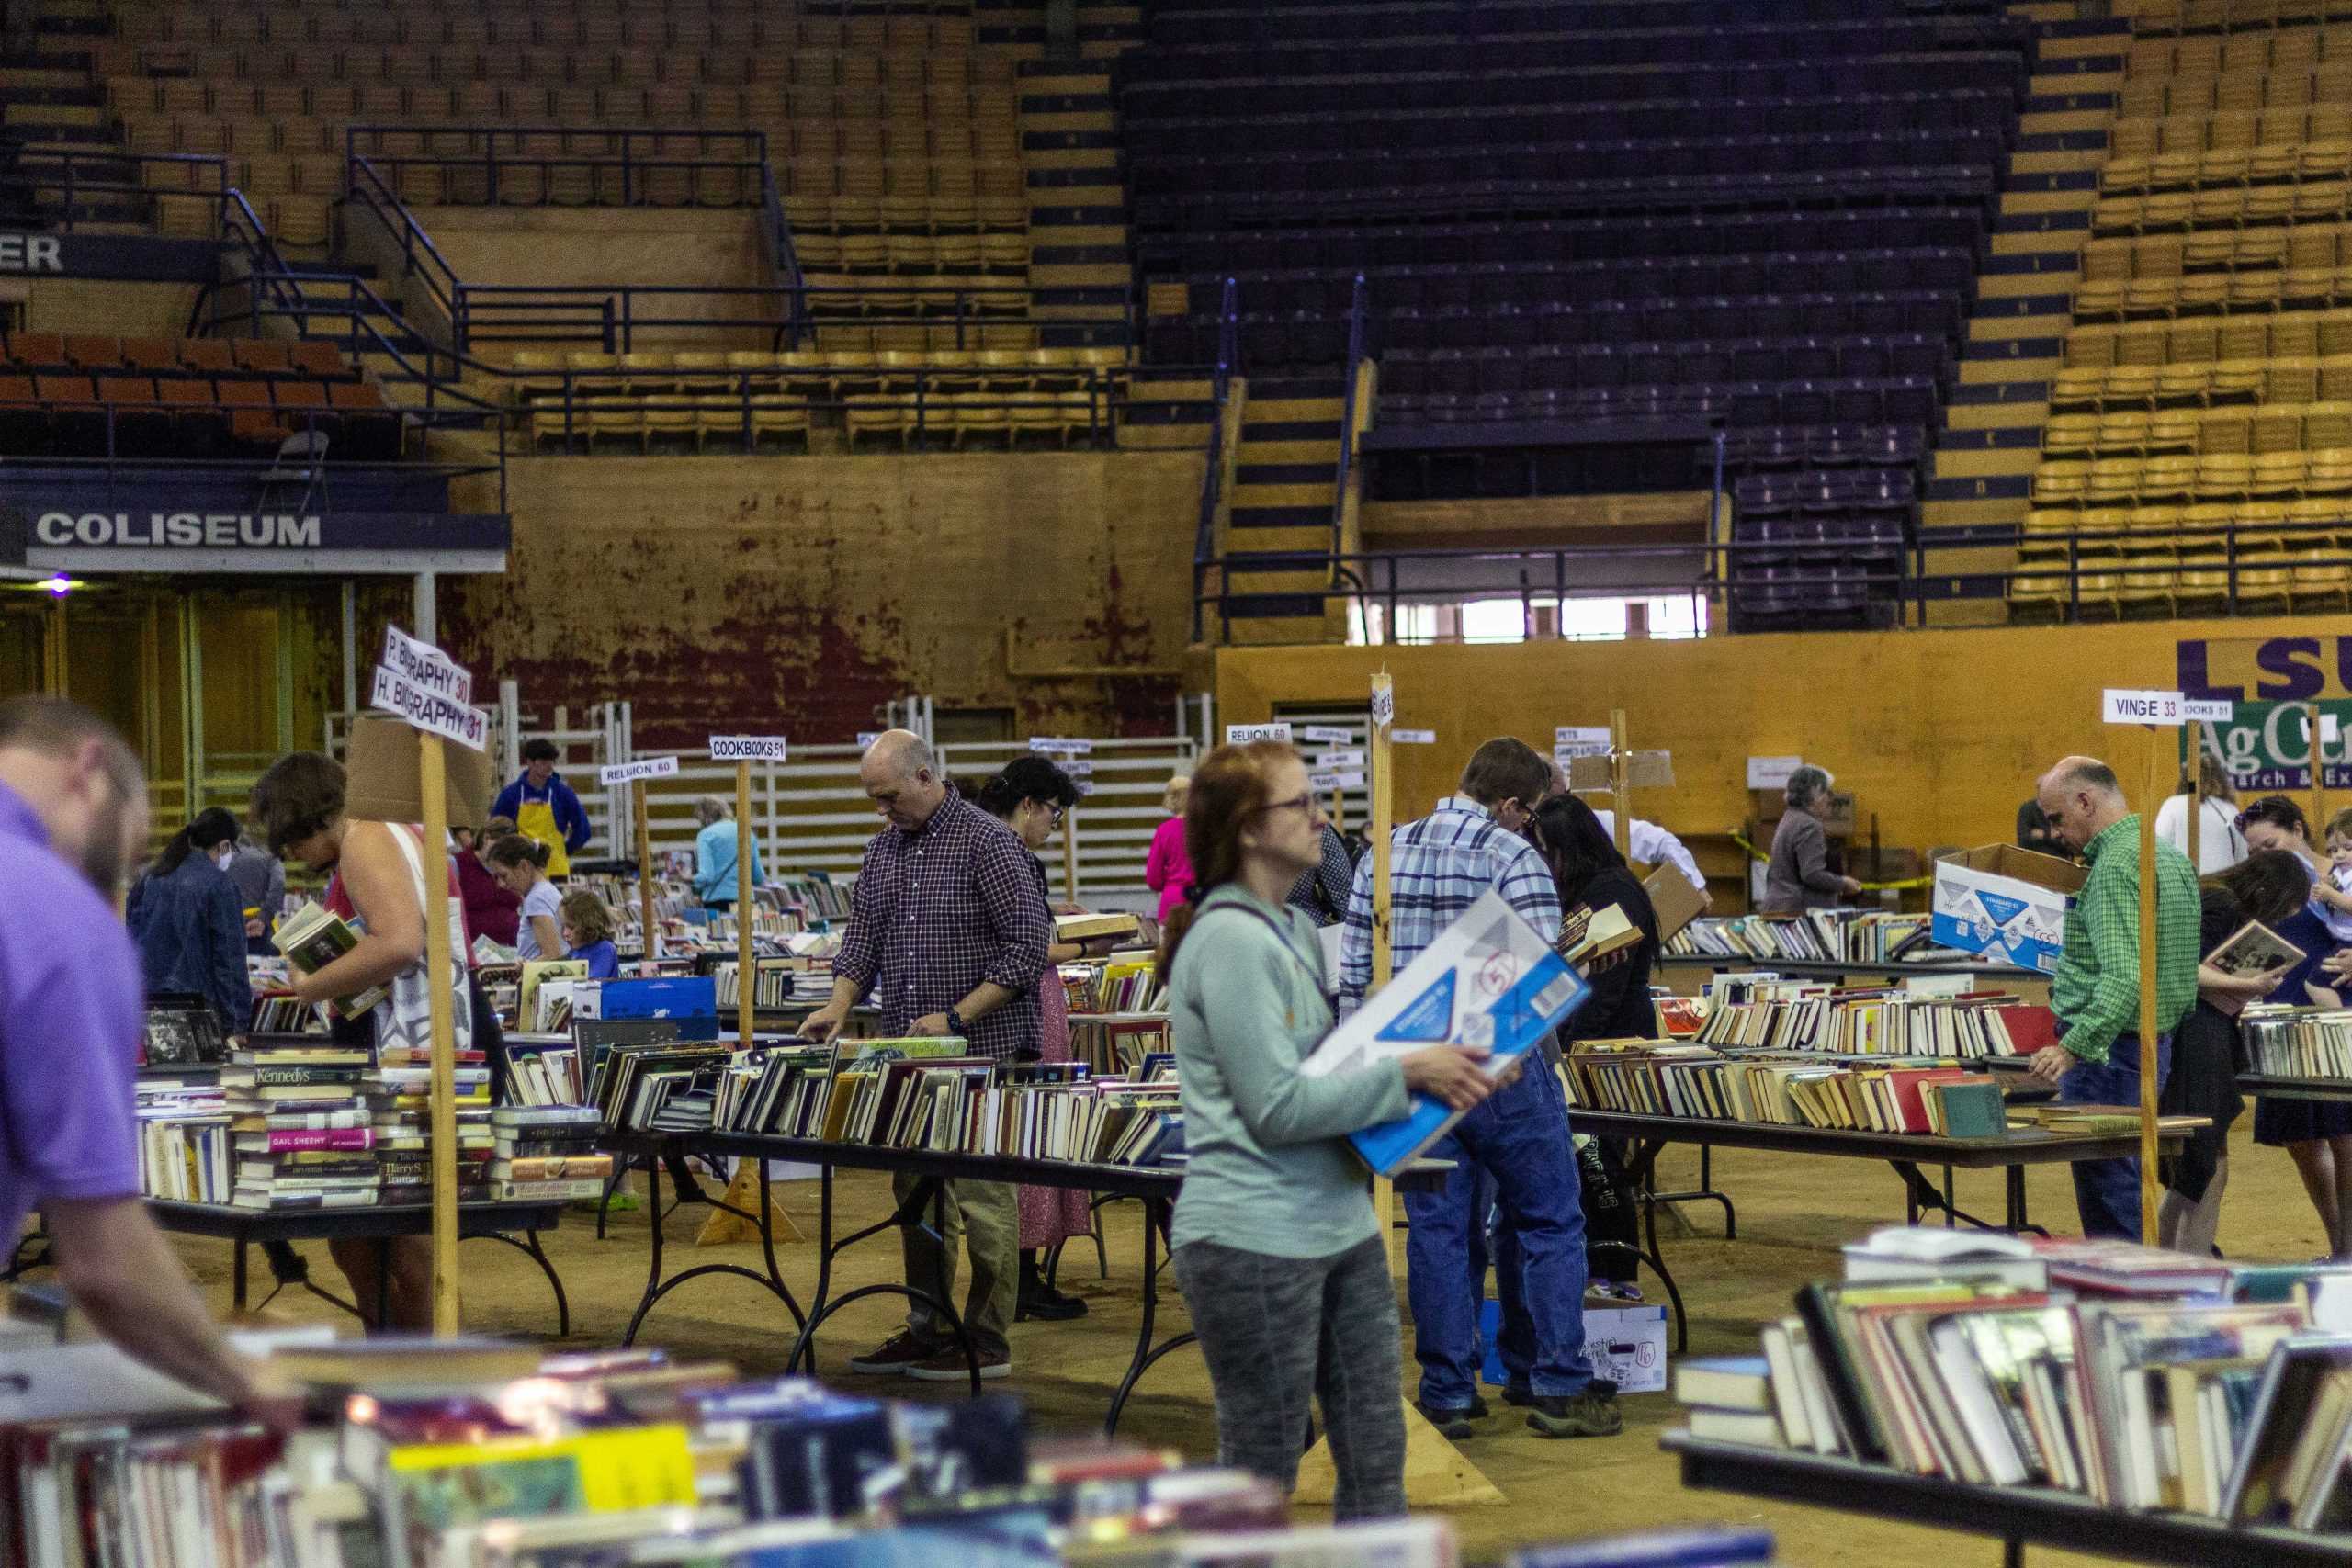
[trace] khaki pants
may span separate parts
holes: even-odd
[[[983,1358],[1009,1355],[1007,1331],[1016,1305],[1019,1247],[1018,1189],[1014,1184],[960,1180],[944,1183],[944,1235],[939,1240],[921,1225],[901,1226],[906,1284],[953,1303],[960,1235],[971,1254],[972,1279],[961,1310],[965,1327]],[[956,1343],[945,1324],[923,1303],[910,1303],[906,1328],[916,1339],[947,1348]],[[922,1179],[900,1172],[893,1177],[893,1197],[902,1203]]]

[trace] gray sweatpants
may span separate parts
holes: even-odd
[[[1403,1483],[1406,1435],[1402,1412],[1400,1322],[1384,1250],[1377,1236],[1338,1254],[1314,1260],[1280,1258],[1195,1240],[1178,1248],[1170,1258],[1211,1375],[1218,1428],[1220,1462],[1250,1471],[1292,1490],[1309,1425],[1308,1396],[1319,1402],[1337,1474],[1333,1510],[1336,1519],[1400,1517],[1407,1512]]]

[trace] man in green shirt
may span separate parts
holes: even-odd
[[[2115,772],[2097,760],[2075,755],[2062,761],[2038,782],[2037,799],[2059,841],[2086,857],[2090,872],[2064,926],[2061,956],[2051,984],[2051,1004],[2064,1030],[2059,1043],[2035,1053],[2033,1076],[2057,1086],[2061,1103],[2137,1106],[2140,1097],[2140,818],[2130,812]],[[2195,872],[2185,856],[2160,840],[2157,845],[2156,1056],[2159,1078],[2169,1064],[2170,1035],[2195,1002],[2199,953],[2199,894]],[[2072,1168],[2085,1235],[2141,1239],[2138,1159],[2076,1162]]]

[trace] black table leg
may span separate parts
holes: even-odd
[[[378,1237],[374,1244],[377,1269],[374,1333],[388,1332],[391,1292],[392,1236]]]
[[[2004,1568],[2023,1568],[2025,1558],[2025,1543],[2021,1539],[2008,1538],[2004,1540]]]
[[[2050,1234],[2045,1228],[2030,1222],[2028,1208],[2028,1191],[2025,1168],[2020,1164],[2004,1167],[2007,1204],[2007,1228],[2013,1234],[2031,1233],[2046,1236]]]
[[[1658,1278],[1668,1294],[1677,1331],[1676,1355],[1687,1354],[1689,1327],[1687,1314],[1676,1281],[1660,1255],[1645,1250],[1634,1244],[1611,1240],[1588,1238],[1588,1250],[1605,1248],[1622,1250],[1650,1269]]]
[[[922,1178],[891,1216],[835,1244],[831,1242],[831,1167],[826,1167],[820,1207],[820,1270],[818,1294],[786,1359],[786,1375],[800,1371],[804,1356],[811,1371],[814,1368],[815,1331],[831,1314],[857,1301],[875,1295],[897,1295],[930,1309],[944,1325],[967,1360],[971,1397],[978,1398],[982,1392],[976,1345],[959,1314],[941,1297],[910,1285],[881,1283],[861,1287],[832,1300],[828,1293],[831,1256],[884,1230],[920,1222],[925,1206],[932,1207],[936,1224],[933,1233],[944,1254],[944,1200],[941,1178]]]
[[[232,1310],[242,1314],[246,1308],[248,1293],[248,1273],[249,1264],[247,1246],[243,1240],[238,1240],[233,1244],[232,1258]]]
[[[671,1209],[694,1201],[756,1221],[761,1230],[767,1272],[763,1273],[735,1263],[711,1263],[694,1266],[667,1280],[662,1279],[665,1213],[659,1199],[661,1158],[648,1160],[650,1211],[652,1221],[650,1264],[646,1289],[619,1343],[629,1346],[651,1309],[668,1293],[695,1280],[716,1275],[738,1276],[762,1286],[781,1300],[797,1325],[805,1328],[808,1320],[781,1278],[774,1255],[772,1222],[769,1217],[769,1184],[764,1157],[761,1159],[761,1213],[755,1217],[705,1193],[680,1162],[669,1171],[675,1194]]]
[[[1702,1201],[1722,1204],[1725,1218],[1724,1240],[1736,1240],[1736,1219],[1734,1205],[1727,1194],[1713,1189],[1712,1182],[1712,1146],[1702,1143],[1700,1146],[1701,1169],[1698,1187],[1692,1190],[1662,1193],[1655,1190],[1654,1180],[1644,1197],[1651,1213],[1652,1224],[1649,1240],[1651,1251],[1655,1252],[1657,1247],[1655,1230],[1655,1210],[1657,1205]]]
[[[1956,1228],[1958,1212],[1956,1208],[1953,1168],[1948,1164],[1943,1167],[1942,1198],[1945,1213],[1945,1229]]]
[[[1942,1212],[1948,1228],[1964,1224],[1983,1230],[1996,1231],[2007,1228],[1957,1209],[1953,1180],[1953,1168],[1944,1167],[1944,1181],[1941,1190],[1925,1177],[1915,1160],[1889,1160],[1890,1165],[1903,1179],[1905,1185],[1907,1224],[1917,1224],[1921,1212]]]
[[[558,1337],[566,1337],[569,1334],[569,1317],[567,1295],[560,1277],[544,1250],[536,1230],[528,1230],[521,1240],[503,1232],[481,1232],[469,1235],[461,1235],[460,1239],[486,1239],[503,1243],[526,1254],[537,1264],[551,1288],[559,1315]]]

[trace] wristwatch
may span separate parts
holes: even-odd
[[[945,1012],[949,1032],[956,1037],[969,1038],[969,1024],[952,1005]]]

